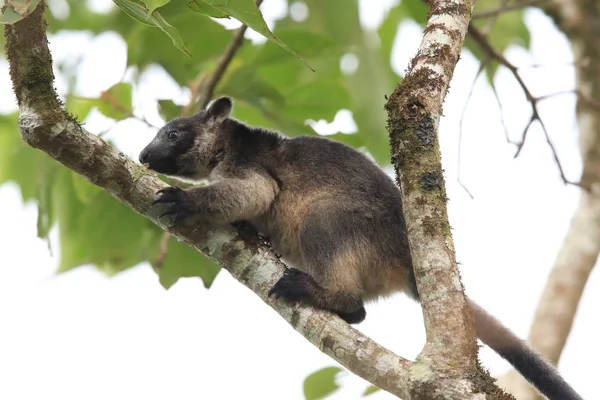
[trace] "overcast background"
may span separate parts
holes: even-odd
[[[208,291],[199,279],[182,279],[167,292],[159,285],[158,278],[146,262],[110,279],[87,265],[56,277],[57,257],[50,254],[45,242],[36,238],[36,205],[22,202],[17,187],[10,182],[0,187],[1,222],[0,238],[0,398],[9,400],[34,399],[227,399],[232,398],[303,399],[302,382],[309,373],[335,363],[298,334],[256,296],[222,271]],[[535,307],[578,200],[578,189],[563,185],[540,127],[534,124],[521,155],[514,160],[515,147],[506,142],[496,102],[483,77],[479,78],[465,116],[461,157],[461,180],[475,196],[473,200],[457,182],[459,118],[479,63],[469,53],[462,54],[445,103],[440,133],[449,202],[450,218],[462,277],[468,294],[522,337],[527,335]],[[536,96],[575,88],[569,43],[540,11],[529,11],[526,20],[532,34],[532,49],[529,53],[517,47],[508,50],[508,58],[520,67],[539,63],[543,67],[520,70]],[[116,34],[89,35],[68,33],[49,38],[55,61],[84,56],[79,68],[79,94],[93,97],[121,79],[126,63],[126,45]],[[600,393],[591,364],[600,357],[600,328],[593,308],[600,296],[589,288],[599,287],[598,274],[593,272],[559,366],[565,377],[585,398],[599,398]],[[405,358],[415,358],[425,342],[420,307],[400,295],[367,307],[368,319],[357,328]],[[572,180],[577,180],[581,169],[574,111],[575,97],[569,94],[544,101],[540,105],[543,118],[558,149],[564,169]],[[182,103],[188,98],[160,68],[150,68],[135,96],[137,110],[158,126],[162,123],[151,103],[141,100],[171,97]],[[496,78],[510,135],[517,141],[530,116],[530,108],[516,82],[505,69]],[[133,120],[120,123],[108,133],[125,153],[134,158],[155,133],[143,124]],[[416,25],[404,24],[395,45],[394,68],[401,73],[419,45],[421,33]],[[361,20],[366,26],[377,27],[392,1],[361,0]],[[356,399],[368,384],[347,372],[339,377],[342,388],[333,399]],[[5,61],[0,62],[0,113],[16,109]],[[487,348],[480,353],[483,364],[496,376],[506,371],[510,366]],[[352,130],[351,116],[342,110],[332,125],[323,120],[317,125],[321,131]],[[285,1],[265,0],[262,9],[270,23],[287,12]],[[96,114],[90,117],[85,127],[95,133],[111,128],[115,123]],[[95,8],[104,9],[112,4],[109,0],[94,0]],[[51,9],[61,13],[60,1],[52,1]],[[66,91],[66,81],[57,79],[57,89]],[[388,394],[379,392],[372,399],[393,398]],[[56,251],[56,228],[51,235]],[[252,32],[248,33],[254,40],[263,40]]]

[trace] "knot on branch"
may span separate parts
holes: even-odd
[[[20,115],[18,119],[18,126],[22,139],[31,146],[35,148],[36,138],[35,130],[43,125],[42,117],[38,114],[33,112],[28,112],[23,108]]]

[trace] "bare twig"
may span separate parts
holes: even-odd
[[[566,90],[544,95],[538,97],[538,101],[545,100],[557,96],[568,94],[573,94],[577,96],[578,100],[595,109],[600,111],[600,103],[594,99],[587,96],[578,90]]]
[[[490,57],[496,60],[506,67],[510,71],[521,87],[528,101],[531,105],[532,111],[531,117],[523,132],[521,141],[516,144],[517,148],[515,158],[519,155],[525,143],[528,132],[533,122],[538,121],[540,125],[550,148],[560,174],[561,178],[565,184],[569,184],[581,187],[581,183],[572,182],[567,178],[557,153],[557,151],[543,122],[540,116],[537,104],[539,100],[531,92],[520,75],[516,66],[506,59],[502,54],[492,47],[484,35],[474,26],[471,23],[468,30],[470,35]]]
[[[500,120],[505,136],[506,139],[509,144],[517,145],[517,143],[513,142],[510,138],[509,132],[504,117],[502,102],[501,101],[496,87],[493,81],[492,80],[491,85],[492,91],[496,100],[498,107],[500,115]]]
[[[186,115],[193,110],[200,110],[205,108],[213,97],[214,91],[218,83],[223,76],[236,53],[243,43],[244,35],[248,27],[243,25],[235,31],[231,41],[221,56],[215,69],[212,74],[200,78],[197,84],[192,84],[190,88],[192,93],[190,103],[182,109],[182,115]],[[255,0],[255,5],[260,6],[263,0]]]
[[[459,184],[465,191],[469,195],[472,200],[474,197],[468,189],[462,182],[460,178],[462,145],[463,129],[464,121],[469,102],[472,96],[477,81],[482,72],[485,71],[485,66],[488,60],[487,56],[486,58],[481,61],[480,65],[471,85],[467,98],[465,101],[459,122],[459,134],[458,138],[457,161],[457,180]]]
[[[168,246],[171,235],[169,232],[165,231],[162,236],[160,246],[159,253],[156,258],[153,264],[153,268],[158,271],[162,266],[166,258],[168,251]]]
[[[472,19],[476,19],[496,17],[501,14],[511,11],[520,10],[524,8],[534,6],[540,4],[545,0],[524,0],[511,4],[507,4],[507,2],[499,7],[491,9],[473,13]]]

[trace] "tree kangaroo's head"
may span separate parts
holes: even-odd
[[[162,174],[195,180],[206,178],[210,172],[222,148],[219,138],[220,134],[225,131],[224,123],[229,116],[232,109],[232,101],[225,96],[214,101],[208,109],[189,117],[182,117],[171,120],[159,130],[155,137],[140,153],[139,161],[155,171]]]

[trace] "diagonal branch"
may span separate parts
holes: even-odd
[[[14,91],[20,108],[19,127],[22,137],[29,145],[45,152],[60,163],[78,173],[157,225],[166,228],[158,219],[159,211],[151,206],[156,192],[166,184],[155,175],[126,157],[115,148],[98,137],[83,130],[77,121],[63,109],[53,86],[52,60],[45,31],[46,23],[43,16],[45,2],[41,2],[35,12],[17,23],[5,27],[6,49]],[[233,229],[212,231],[205,234],[188,225],[174,228],[172,234],[198,251],[208,256],[228,271],[238,280],[253,291],[316,347],[356,374],[385,390],[408,399],[408,388],[410,362],[389,351],[330,313],[303,306],[291,306],[267,297],[268,290],[282,275],[284,267],[268,246],[255,237],[246,237]]]

